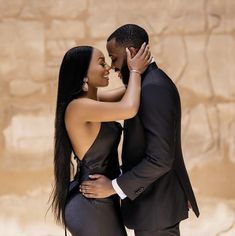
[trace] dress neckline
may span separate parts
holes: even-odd
[[[80,162],[86,161],[85,160],[85,159],[87,155],[92,148],[95,144],[100,136],[101,132],[103,128],[103,122],[100,122],[100,128],[94,140],[83,156],[83,158],[81,159],[75,154],[76,159]]]
[[[96,137],[92,143],[83,156],[83,158],[81,159],[75,154],[74,158],[80,163],[84,162],[86,158],[90,151],[97,142],[99,138],[101,135],[104,125],[105,124],[110,123],[114,123],[114,124],[119,126],[122,130],[122,127],[120,123],[116,121],[112,121],[108,122],[100,122],[100,128],[98,132]]]

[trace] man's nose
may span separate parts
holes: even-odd
[[[111,62],[111,69],[115,70],[115,66],[113,62]]]
[[[116,72],[118,70],[114,64],[113,62],[111,65],[111,69],[115,71]]]

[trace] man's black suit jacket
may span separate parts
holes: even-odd
[[[128,196],[122,202],[122,211],[125,225],[129,228],[144,230],[154,230],[171,226],[188,217],[188,207],[187,200],[191,203],[193,210],[198,217],[199,212],[195,198],[185,166],[182,154],[181,145],[181,109],[180,98],[176,87],[169,77],[161,70],[157,66],[155,62],[149,65],[142,77],[141,100],[140,107],[137,116],[124,122],[124,136],[122,156],[122,163],[123,175],[117,178],[117,182],[123,191]]]

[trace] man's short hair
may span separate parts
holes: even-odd
[[[122,26],[117,29],[108,37],[107,42],[112,41],[110,40],[115,39],[118,44],[125,47],[133,47],[139,49],[144,42],[149,43],[149,38],[147,32],[141,27],[137,25],[133,24],[127,24]]]

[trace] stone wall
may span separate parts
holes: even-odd
[[[230,199],[235,199],[235,68],[235,1],[231,0],[128,0],[105,0],[101,1],[91,0],[0,0],[0,95],[1,99],[0,114],[0,177],[1,186],[0,194],[23,193],[34,189],[36,179],[44,172],[44,178],[37,185],[50,187],[52,176],[52,153],[53,141],[54,113],[59,65],[66,50],[76,45],[89,44],[101,49],[109,60],[105,51],[105,42],[108,35],[117,27],[126,23],[135,23],[144,27],[149,33],[152,52],[159,66],[166,71],[176,83],[181,95],[183,113],[182,124],[182,138],[185,161],[190,173],[193,185],[198,196],[215,197]],[[120,85],[111,74],[114,79],[111,83],[111,88]],[[18,188],[14,182],[18,177]],[[8,183],[2,180],[7,177]]]

